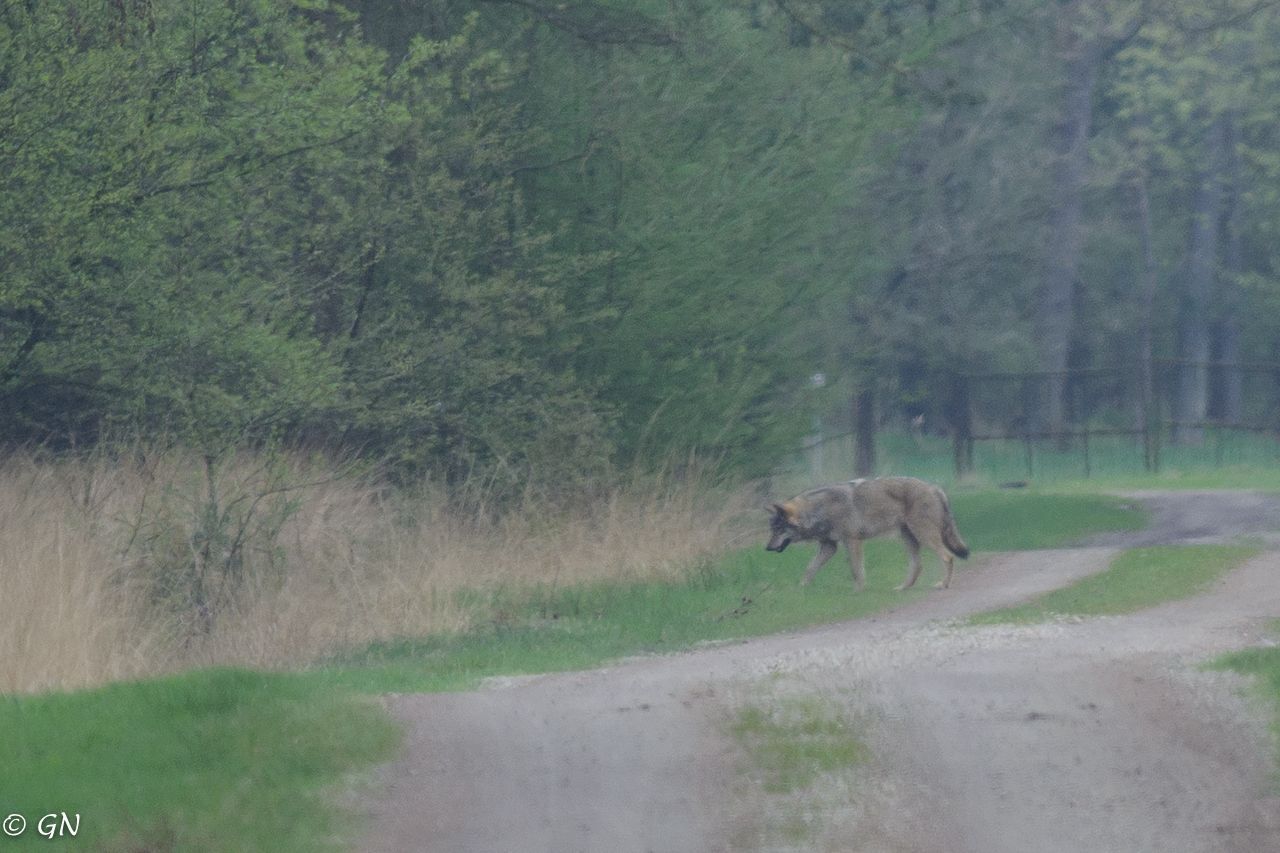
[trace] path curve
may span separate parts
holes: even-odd
[[[862,783],[800,849],[891,851],[1280,851],[1280,803],[1270,793],[1271,751],[1264,711],[1241,696],[1239,679],[1197,667],[1215,654],[1267,640],[1266,624],[1280,613],[1280,551],[1264,553],[1224,579],[1207,594],[1128,616],[1021,627],[959,628],[948,620],[1021,601],[1105,568],[1119,548],[1163,542],[1207,541],[1244,535],[1271,542],[1280,523],[1280,498],[1244,492],[1133,494],[1154,512],[1151,527],[1132,535],[1099,537],[1089,547],[992,555],[957,577],[954,586],[868,619],[667,656],[639,658],[594,671],[492,681],[475,692],[389,696],[388,707],[406,726],[405,749],[381,774],[363,851],[597,851],[675,853],[767,848],[766,805],[739,785],[740,756],[723,725],[733,707],[782,675],[790,689],[822,693],[865,720],[875,763],[859,772]]]

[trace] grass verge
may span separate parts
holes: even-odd
[[[1089,616],[1128,613],[1195,594],[1226,572],[1258,553],[1258,549],[1244,546],[1208,545],[1162,546],[1133,549],[1121,553],[1106,570],[1069,586],[1046,594],[1028,603],[975,615],[969,619],[971,624],[1013,623],[1037,622],[1056,616]]]
[[[968,493],[959,491],[950,496],[959,529],[972,549],[979,551],[1032,550],[1070,546],[1093,534],[1141,529],[1146,522],[1146,514],[1131,501],[1109,495],[1045,493],[1034,491],[989,490]]]
[[[53,812],[80,813],[79,835],[63,840],[67,847],[113,851],[341,850],[349,839],[344,815],[334,806],[334,785],[348,773],[389,758],[399,738],[398,729],[374,701],[338,691],[305,676],[261,674],[242,670],[210,669],[162,679],[122,683],[70,694],[0,697],[0,811],[25,815],[29,826],[21,839],[0,842],[4,849],[56,849],[60,845],[38,836],[38,816]]]
[[[467,606],[481,613],[467,632],[376,643],[325,661],[316,673],[345,687],[375,691],[422,691],[466,689],[489,675],[539,673],[584,668],[627,655],[681,650],[701,642],[746,638],[871,615],[928,593],[938,570],[936,558],[926,554],[926,572],[915,590],[895,592],[905,573],[906,556],[899,541],[884,539],[866,543],[867,589],[855,595],[848,565],[842,553],[833,558],[808,589],[798,585],[814,546],[794,546],[780,555],[765,553],[759,544],[701,564],[678,580],[581,584],[569,586],[513,586],[470,595]],[[952,501],[959,528],[975,552],[1057,547],[1094,532],[1138,528],[1145,516],[1126,502],[1101,496],[1004,492],[956,493]]]
[[[1229,670],[1253,677],[1256,690],[1272,708],[1271,730],[1274,736],[1275,743],[1280,744],[1280,647],[1269,646],[1245,649],[1222,657],[1212,663],[1211,668]],[[1279,778],[1276,785],[1280,785]]]

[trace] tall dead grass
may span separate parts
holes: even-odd
[[[479,614],[456,595],[460,591],[618,579],[674,578],[725,549],[744,515],[745,492],[721,487],[707,471],[689,465],[680,476],[635,477],[565,511],[532,497],[498,514],[472,501],[465,512],[441,489],[391,490],[372,478],[352,476],[298,457],[273,461],[247,455],[213,465],[189,454],[135,452],[121,457],[61,460],[20,453],[0,463],[0,693],[76,687],[216,663],[271,667],[295,666],[369,641],[463,629]]]

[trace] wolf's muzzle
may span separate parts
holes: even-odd
[[[766,551],[781,553],[790,544],[791,540],[789,537],[781,540],[781,542],[770,541],[766,546]]]

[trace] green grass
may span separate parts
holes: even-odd
[[[1250,648],[1224,656],[1213,663],[1211,668],[1230,670],[1254,677],[1257,691],[1272,708],[1272,719],[1271,728],[1274,742],[1280,745],[1280,646]],[[1276,777],[1274,784],[1280,785],[1280,777]]]
[[[611,659],[637,654],[678,651],[699,643],[756,636],[871,614],[921,595],[923,591],[893,592],[904,572],[905,558],[899,544],[873,541],[867,549],[868,586],[861,594],[854,593],[847,561],[838,554],[807,589],[798,585],[813,548],[792,548],[781,555],[768,554],[759,547],[702,567],[685,580],[668,583],[612,583],[564,588],[512,589],[496,591],[483,607],[486,622],[469,632],[375,644],[324,663],[323,674],[337,683],[363,690],[446,690],[470,688],[484,677],[502,674],[551,672],[590,667]]]
[[[1154,474],[1144,470],[1142,443],[1130,436],[1093,436],[1089,443],[1088,466],[1082,442],[1062,451],[1050,440],[1034,441],[1028,467],[1027,447],[1019,440],[978,441],[974,447],[974,471],[965,478],[969,483],[993,486],[1012,481],[1023,481],[1056,491],[1095,492],[1105,490],[1245,488],[1280,492],[1280,444],[1273,436],[1225,429],[1209,429],[1201,446],[1173,446],[1166,440],[1160,448],[1160,471]],[[949,486],[955,485],[955,471],[950,438],[929,435],[918,439],[904,433],[885,432],[877,436],[878,467],[881,472],[919,477]],[[836,481],[849,478],[854,457],[852,437],[843,437],[824,444],[821,472],[813,472],[813,458],[800,453],[791,461],[781,479],[795,492],[815,481]]]
[[[971,617],[970,624],[1021,623],[1041,621],[1058,615],[1087,616],[1127,613],[1192,595],[1208,586],[1212,581],[1257,553],[1257,549],[1243,546],[1192,545],[1188,546],[1164,546],[1134,549],[1121,553],[1107,570],[1018,606],[988,612]]]
[[[120,683],[92,691],[24,697],[0,695],[0,812],[24,814],[29,827],[20,841],[0,837],[0,850],[62,849],[210,851],[342,849],[348,816],[334,806],[331,787],[347,773],[390,757],[398,740],[398,729],[370,699],[335,690],[311,677],[216,669],[145,681]],[[48,842],[36,833],[37,817],[52,812],[81,813],[80,832],[75,839]]]
[[[1224,490],[1239,489],[1269,492],[1280,492],[1280,467],[1267,465],[1247,466],[1225,466],[1219,467],[1165,467],[1157,474],[1110,475],[1086,480],[1064,481],[1054,485],[1054,490],[1061,493],[1086,493],[1100,491],[1181,490]]]
[[[1131,501],[1095,494],[1059,494],[1020,489],[970,492],[956,491],[950,496],[959,529],[971,548],[978,551],[1025,550],[1065,547],[1076,543],[1090,535],[1103,532],[1141,529],[1146,520],[1146,514]]]
[[[751,705],[740,709],[729,730],[745,750],[765,792],[774,794],[789,793],[809,788],[820,775],[840,771],[867,761],[869,752],[858,736],[857,727],[834,706],[816,697],[803,697],[776,701],[765,707]]]
[[[564,588],[506,589],[471,598],[481,626],[464,634],[411,638],[369,646],[322,663],[316,674],[344,687],[374,691],[419,691],[467,689],[486,677],[503,674],[551,672],[590,667],[622,656],[681,650],[701,642],[752,637],[870,615],[929,593],[938,573],[936,557],[926,553],[926,571],[916,589],[897,593],[893,588],[904,578],[906,559],[902,544],[892,539],[872,540],[866,547],[868,586],[862,593],[854,593],[847,558],[838,552],[808,589],[798,585],[815,546],[797,544],[780,555],[763,552],[764,526],[758,544],[698,568],[682,581],[666,583],[612,583]],[[960,530],[977,555],[984,551],[1056,547],[1100,531],[1140,527],[1144,514],[1118,500],[1106,497],[1002,491],[954,494],[952,502]],[[956,574],[962,584],[965,568],[961,565]]]

